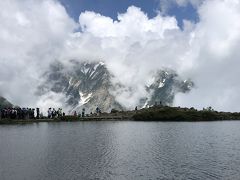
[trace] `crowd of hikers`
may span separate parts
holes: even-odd
[[[19,107],[15,108],[6,108],[0,109],[0,119],[35,119],[40,119],[44,118],[43,113],[40,113],[40,109],[39,108],[33,109],[35,108],[22,108]],[[63,110],[60,108],[57,110],[54,109],[56,108],[49,108],[47,114],[48,112],[48,118],[52,118],[53,119],[56,117],[60,117],[65,116],[65,113],[61,111]]]
[[[40,114],[39,108],[33,109],[35,108],[23,108],[17,107],[19,108],[4,108],[0,110],[0,118],[5,119],[31,119],[38,118],[38,119],[42,117],[43,117],[42,113]],[[36,111],[36,115],[35,113]]]
[[[40,109],[39,108],[33,109],[35,108],[22,108],[19,107],[15,108],[6,108],[0,109],[0,119],[22,119],[20,120],[29,119],[38,119],[47,118],[45,117],[43,115],[43,113],[40,113]],[[65,116],[65,113],[61,111],[63,110],[60,108],[57,109],[53,108],[49,108],[47,112],[47,117],[49,119],[59,118],[60,117]],[[73,115],[76,116],[82,117],[89,116],[85,114],[85,107],[84,109],[83,107],[82,112],[76,113],[78,112],[74,111]],[[96,113],[97,115],[101,114],[101,111],[99,107],[96,108]],[[89,115],[93,115],[92,111]]]
[[[61,111],[63,110],[60,108],[57,110],[54,108],[49,108],[48,111],[48,118],[51,119],[49,118],[55,119],[53,118],[65,116],[65,113]]]
[[[83,108],[81,113],[80,110],[77,114],[77,111],[74,111],[73,114],[74,116],[83,117],[90,116],[94,115],[93,112],[89,112],[91,113],[89,114],[84,113],[86,112],[85,108]],[[101,111],[99,107],[97,107],[95,112],[95,116],[96,114],[97,116],[101,114]]]

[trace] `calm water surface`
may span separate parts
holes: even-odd
[[[44,123],[24,125],[4,125],[0,126],[0,180],[10,179],[14,180],[63,179],[81,179],[85,180],[92,179],[114,180],[169,179],[240,179],[240,122],[228,121],[224,122],[199,122],[195,123],[187,122],[170,122],[165,123],[161,122],[80,122]]]

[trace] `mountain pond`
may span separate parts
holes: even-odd
[[[25,180],[56,179],[61,180],[72,179],[78,179],[89,180],[93,179],[106,180],[138,180],[171,179],[240,179],[240,121],[191,122],[145,122],[123,121],[107,121],[93,122],[71,122],[43,123],[4,125],[0,125],[0,180]]]

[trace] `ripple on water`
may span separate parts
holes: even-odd
[[[152,122],[87,122],[65,123],[45,123],[20,126],[0,126],[0,179],[111,179],[118,180],[133,179],[195,179],[238,179],[240,176],[239,170],[240,164],[240,132],[238,128],[240,126],[240,122],[227,122],[170,123]]]

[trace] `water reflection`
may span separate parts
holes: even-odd
[[[154,122],[85,122],[45,123],[26,125],[22,125],[0,126],[0,179],[115,179],[205,179],[238,179],[240,175],[238,171],[240,164],[240,132],[239,130],[240,122],[228,121],[230,122],[218,122],[180,123],[174,122],[170,123]]]

